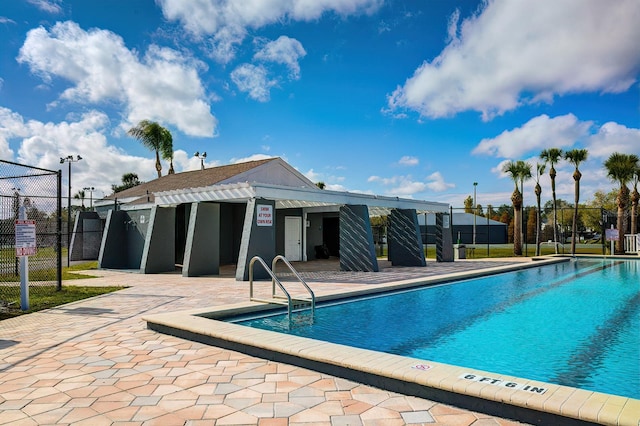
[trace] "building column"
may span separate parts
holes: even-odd
[[[247,202],[243,231],[236,272],[236,281],[249,281],[250,260],[255,256],[260,256],[268,266],[276,255],[275,204],[274,200],[256,199],[252,199]],[[271,278],[261,265],[257,264],[254,268],[254,278],[259,279]]]
[[[219,274],[220,244],[220,205],[209,203],[192,203],[189,219],[182,273],[183,276],[187,277],[207,275],[215,275]]]

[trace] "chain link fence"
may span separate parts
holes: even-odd
[[[16,255],[16,241],[15,224],[22,206],[26,214],[26,219],[35,221],[36,239],[36,254],[28,257],[29,293],[36,294],[40,291],[51,291],[52,286],[61,289],[62,253],[62,238],[61,175],[59,171],[53,171],[0,160],[0,310],[20,308],[20,282],[19,259]]]

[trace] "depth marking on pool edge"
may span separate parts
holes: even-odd
[[[540,394],[544,394],[548,389],[543,387],[537,386],[527,385],[515,382],[498,379],[485,376],[478,375],[470,373],[464,373],[458,378],[478,382],[484,383],[496,386],[510,388],[510,389],[526,391],[531,393]]]

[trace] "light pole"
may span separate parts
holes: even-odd
[[[68,253],[68,266],[70,266],[70,261],[71,227],[71,164],[74,162],[79,162],[83,158],[78,154],[75,159],[72,154],[65,157],[60,157],[60,164],[68,163],[68,218],[67,223],[67,239],[68,247],[67,245]]]
[[[478,183],[473,181],[474,191],[473,203],[474,207],[473,212],[474,212],[473,221],[473,243],[475,246],[476,242],[476,223],[477,209],[476,194],[476,190]]]
[[[199,151],[196,151],[194,155],[196,157],[200,159],[201,163],[201,170],[204,170],[204,160],[206,159],[207,155],[206,151],[205,153],[204,151],[201,155]]]
[[[92,202],[93,196],[92,198],[93,191],[96,189],[93,187],[85,187],[84,186],[83,191],[88,191],[90,194],[90,210],[93,211],[93,207]]]

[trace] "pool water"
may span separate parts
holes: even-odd
[[[572,261],[441,285],[353,300],[317,307],[313,323],[304,320],[304,314],[294,314],[295,326],[291,326],[286,314],[236,321],[240,324],[297,335],[330,342],[423,359],[640,399],[640,261],[631,261],[578,259]]]

